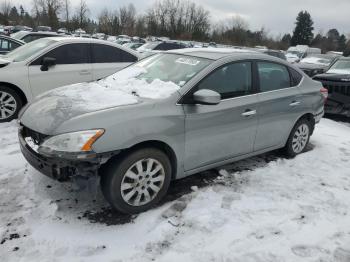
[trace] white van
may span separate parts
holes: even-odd
[[[288,48],[286,55],[287,61],[292,63],[296,63],[300,62],[300,60],[312,54],[321,54],[321,50],[320,48],[316,48],[310,47],[306,45],[296,45],[298,46],[293,46]]]

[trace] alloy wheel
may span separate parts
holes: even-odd
[[[307,124],[301,124],[296,130],[293,136],[292,143],[292,147],[293,151],[297,154],[303,151],[304,150],[309,138],[309,128]]]
[[[0,91],[0,119],[2,120],[7,119],[14,115],[16,111],[17,107],[17,104],[15,98],[9,93],[4,91]]]
[[[135,206],[141,206],[147,204],[153,200],[157,195],[162,188],[164,183],[165,177],[165,170],[163,166],[160,162],[152,158],[148,158],[139,160],[132,165],[127,171],[124,175],[121,185],[121,195],[124,201],[130,205]]]

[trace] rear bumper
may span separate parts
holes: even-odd
[[[322,107],[322,111],[318,112],[319,113],[314,114],[315,123],[319,123],[321,119],[324,115],[324,110]]]

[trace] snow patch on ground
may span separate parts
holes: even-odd
[[[74,192],[69,184],[60,184],[40,174],[27,164],[20,153],[17,141],[17,130],[15,122],[0,125],[0,256],[2,261],[183,261],[215,261],[250,262],[268,261],[275,262],[333,261],[337,262],[350,261],[350,127],[327,119],[322,119],[311,140],[313,149],[293,159],[277,158],[266,163],[263,156],[251,158],[220,168],[218,176],[209,186],[202,188],[195,186],[188,193],[173,201],[164,204],[152,210],[131,218],[131,222],[121,225],[108,226],[100,223],[92,223],[81,215],[87,210],[106,207],[106,204],[99,192]]]

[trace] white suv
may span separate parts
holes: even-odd
[[[132,50],[110,42],[95,39],[58,37],[53,37],[49,38],[43,38],[25,45],[15,50],[0,58],[0,122],[6,122],[16,118],[18,113],[22,106],[31,101],[38,95],[53,88],[76,83],[94,81],[108,76],[138,60],[140,56]]]

